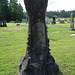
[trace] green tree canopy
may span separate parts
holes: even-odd
[[[7,20],[9,15],[9,9],[8,4],[8,0],[0,0],[0,20]]]
[[[23,17],[24,19],[24,14],[23,9],[20,3],[19,5],[17,0],[8,0],[10,1],[6,0],[0,0],[0,20],[5,20],[9,21],[14,20],[14,21],[18,20],[22,20]]]
[[[15,20],[22,20],[22,18],[24,17],[23,10],[23,9],[20,3],[19,5],[17,0],[10,0],[9,7],[11,14],[10,12],[11,20],[17,21]]]
[[[52,11],[46,12],[46,17],[47,15],[50,19],[51,18],[55,15],[58,17],[65,18],[70,18],[70,15],[71,13],[75,14],[75,10],[71,11],[67,11],[63,10],[61,11]],[[75,18],[75,15],[74,16]]]

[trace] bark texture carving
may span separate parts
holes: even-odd
[[[29,23],[28,32],[28,36],[27,49],[26,56],[22,56],[20,59],[19,64],[19,71],[20,75],[53,75],[59,72],[59,70],[58,66],[55,62],[54,58],[53,57],[50,53],[49,50],[50,52],[49,45],[49,39],[47,37],[47,28],[45,22],[45,14],[48,0],[24,0],[26,7],[27,12],[29,17]]]

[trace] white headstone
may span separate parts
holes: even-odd
[[[27,23],[27,19],[22,19],[22,23],[23,22]]]
[[[46,17],[45,21],[46,19],[46,24],[50,24],[49,17]]]

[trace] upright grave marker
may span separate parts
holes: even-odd
[[[70,28],[71,32],[73,30],[75,30],[74,27],[74,15],[75,14],[71,13],[71,19]]]
[[[52,24],[56,24],[56,20],[54,16],[52,19]]]
[[[60,20],[59,24],[60,23],[65,23],[65,21],[64,20]]]
[[[2,20],[4,21],[0,20],[0,27],[7,27],[6,22],[6,20]]]
[[[3,20],[3,27],[7,27],[6,22],[6,20]]]
[[[0,27],[2,27],[2,21],[0,19]]]
[[[28,39],[27,46],[28,44],[27,48],[26,55],[21,57],[19,62],[19,66],[17,67],[19,67],[19,71],[20,75],[53,75],[59,72],[59,68],[57,64],[56,64],[54,59],[50,52],[48,51],[50,51],[49,46],[49,39],[47,37],[47,28],[45,22],[45,14],[48,0],[24,0],[26,7],[27,12],[29,17],[29,21],[28,34]]]
[[[46,24],[50,24],[49,17],[46,17],[45,20],[46,20]]]

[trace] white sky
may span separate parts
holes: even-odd
[[[48,0],[48,4],[47,11],[55,11],[60,10],[58,11],[63,10],[67,11],[71,10],[75,10],[75,0]],[[25,0],[18,0],[19,4],[20,2],[23,7],[24,11],[26,11],[25,8],[24,2],[23,1]]]

